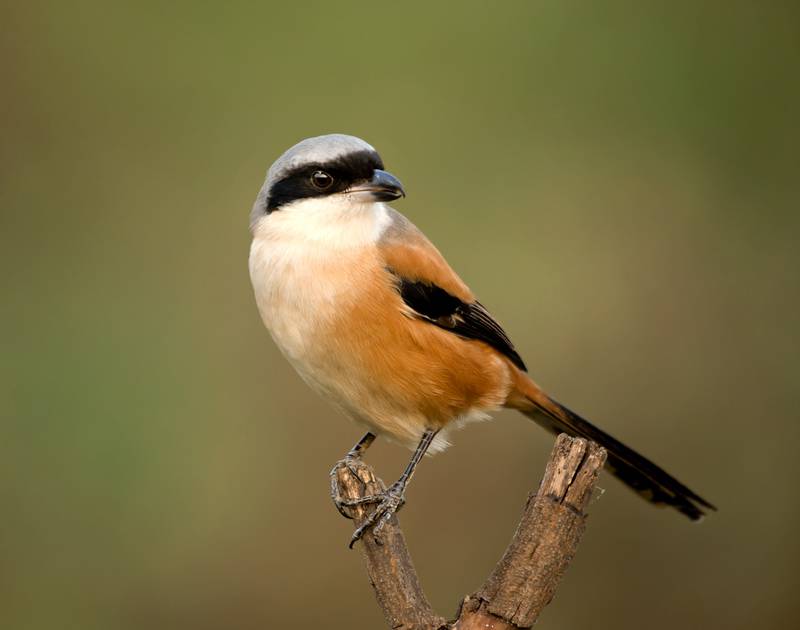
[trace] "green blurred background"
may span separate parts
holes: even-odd
[[[355,133],[376,146],[409,193],[397,206],[427,233],[510,332],[536,379],[558,398],[652,457],[722,509],[697,527],[671,511],[654,510],[607,476],[579,554],[539,626],[547,629],[799,628],[800,621],[798,453],[800,260],[797,198],[800,95],[800,11],[796,2],[604,3],[549,1],[512,3],[225,3],[84,2],[4,3],[1,12],[0,279],[0,627],[11,630],[382,628],[383,622],[356,553],[345,549],[351,527],[328,501],[327,471],[360,434],[305,387],[277,352],[257,315],[247,274],[248,214],[269,163],[303,137],[330,132]],[[537,484],[553,439],[508,411],[455,435],[455,448],[422,464],[400,517],[427,592],[438,611],[452,615],[459,598],[477,588],[506,546],[527,492]],[[368,457],[386,480],[398,476],[409,453],[379,440]]]

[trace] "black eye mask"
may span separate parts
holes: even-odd
[[[274,184],[269,191],[266,208],[268,214],[285,205],[301,199],[325,196],[342,192],[359,182],[369,180],[376,169],[383,169],[383,163],[377,152],[364,150],[346,154],[328,162],[302,165],[291,171],[282,179]],[[319,188],[312,179],[320,171],[333,178],[333,183],[326,188]]]

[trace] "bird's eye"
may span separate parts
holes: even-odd
[[[326,172],[319,170],[312,173],[310,180],[312,185],[317,189],[323,191],[329,189],[333,185],[334,181],[333,177]]]

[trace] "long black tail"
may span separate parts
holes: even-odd
[[[542,426],[556,433],[563,432],[575,437],[580,437],[595,442],[607,450],[607,467],[617,477],[648,501],[657,504],[664,504],[672,506],[693,520],[701,520],[705,514],[703,509],[717,510],[714,506],[684,485],[661,468],[548,396],[529,381],[533,387],[525,387],[525,404],[513,405]]]

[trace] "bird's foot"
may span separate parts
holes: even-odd
[[[383,493],[363,497],[350,501],[346,501],[344,505],[348,507],[373,503],[378,503],[377,507],[369,514],[364,522],[356,529],[351,538],[349,545],[351,549],[357,541],[363,537],[368,529],[372,528],[372,533],[376,542],[381,545],[380,533],[384,526],[405,503],[404,492],[406,484],[399,481],[393,484]]]
[[[344,499],[341,494],[338,481],[338,471],[345,468],[355,479],[361,479],[358,473],[358,466],[362,465],[360,456],[356,454],[349,454],[337,462],[329,473],[330,479],[330,492],[332,500],[340,514],[345,517],[352,520],[353,516],[347,511],[344,508],[370,502],[368,501],[352,500]]]

